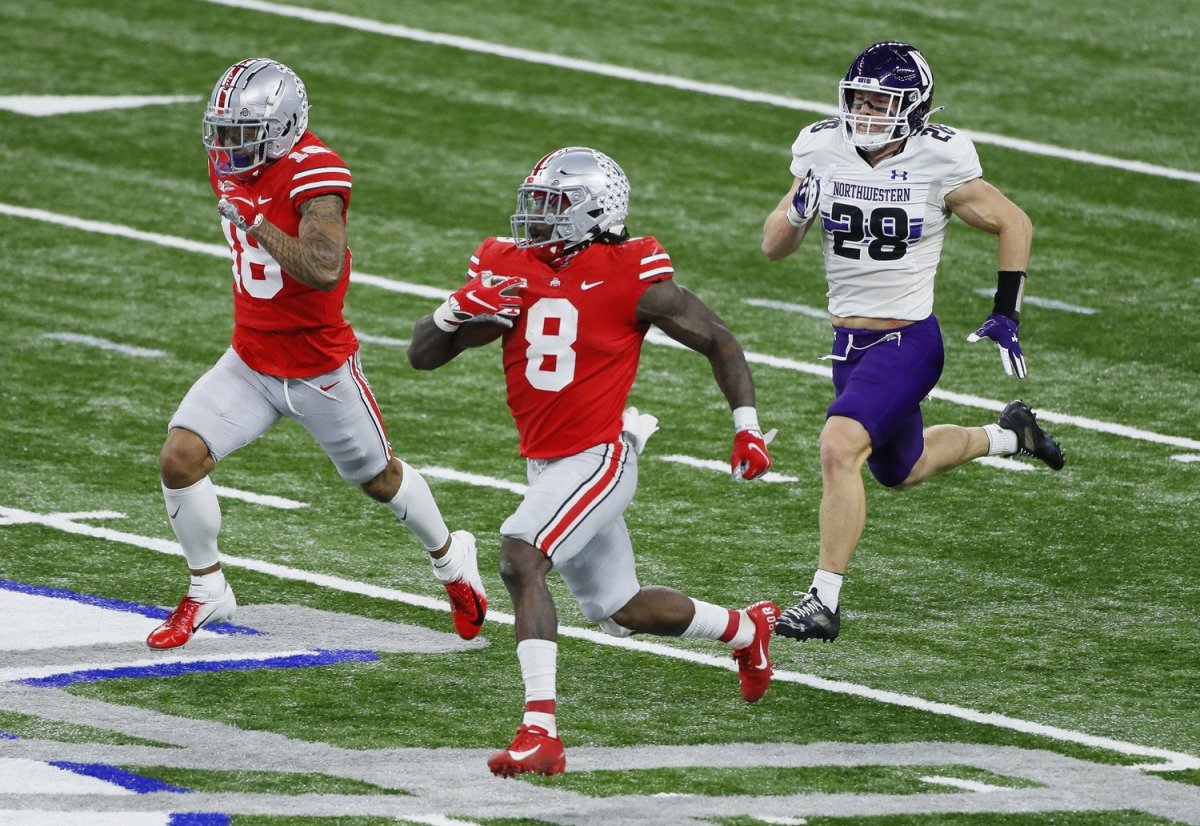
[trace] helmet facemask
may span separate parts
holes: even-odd
[[[914,130],[913,112],[923,103],[917,90],[882,87],[873,79],[859,78],[850,81],[842,81],[839,85],[842,97],[842,117],[847,141],[857,147],[865,149],[878,149],[890,143],[906,139]],[[923,122],[916,128],[924,128]]]

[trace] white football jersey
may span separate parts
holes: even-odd
[[[800,179],[813,167],[821,182],[819,217],[828,286],[829,310],[832,315],[921,320],[932,314],[935,278],[950,212],[944,203],[948,193],[983,174],[972,140],[955,130],[939,124],[930,124],[919,134],[908,138],[901,151],[872,169],[842,137],[842,125],[837,118],[814,123],[802,131],[792,146],[792,174]]]

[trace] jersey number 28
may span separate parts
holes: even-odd
[[[909,235],[909,219],[906,211],[898,207],[879,207],[872,210],[866,219],[860,207],[850,204],[835,202],[831,208],[830,221],[837,226],[831,230],[834,241],[833,252],[842,257],[859,260],[862,249],[845,245],[860,243],[866,239],[868,230],[872,240],[866,247],[869,258],[876,260],[890,261],[902,258],[907,251]]]

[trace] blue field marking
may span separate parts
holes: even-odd
[[[81,763],[66,761],[48,761],[49,765],[80,775],[98,779],[139,794],[145,794],[158,792],[191,793],[190,789],[172,785],[160,780],[120,768],[116,766],[100,763]]]
[[[0,740],[16,740],[21,738],[17,735],[7,732],[0,731]]]
[[[150,618],[162,620],[169,616],[170,610],[159,607],[75,592],[65,589],[34,585],[4,579],[0,579],[0,589],[32,595],[68,600],[107,609],[139,614]],[[205,630],[220,634],[262,636],[264,632],[252,628],[226,623],[218,623],[205,626]]]
[[[83,670],[44,677],[15,680],[16,684],[40,687],[59,687],[114,679],[137,678],[162,678],[194,673],[313,667],[332,665],[347,662],[364,662],[377,661],[380,655],[375,651],[346,649],[330,651],[318,650],[311,653],[256,659],[245,659],[165,663],[147,666],[132,666]]]
[[[195,813],[171,813],[167,826],[230,826],[232,820],[230,815],[218,813],[193,812]]]

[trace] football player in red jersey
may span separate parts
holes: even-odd
[[[146,640],[151,649],[170,649],[186,644],[201,626],[231,618],[237,603],[221,569],[217,544],[222,514],[209,472],[229,453],[255,440],[284,416],[294,419],[319,442],[343,478],[389,508],[422,542],[450,598],[457,633],[469,640],[479,632],[486,610],[486,598],[477,568],[474,536],[465,531],[449,531],[425,481],[414,469],[393,455],[374,396],[361,368],[356,336],[342,315],[352,262],[345,229],[353,179],[344,161],[307,128],[308,102],[304,84],[290,68],[271,60],[253,57],[231,66],[216,83],[203,119],[203,141],[209,157],[209,174],[232,259],[235,326],[230,349],[189,390],[172,418],[160,456],[162,487],[169,518],[191,570],[191,586],[179,605]]]
[[[617,637],[640,633],[720,640],[732,648],[744,698],[753,703],[768,689],[772,669],[767,650],[779,608],[766,600],[735,611],[697,600],[669,587],[639,585],[631,541],[622,515],[637,490],[637,456],[657,421],[625,406],[637,369],[643,339],[652,324],[677,341],[707,357],[719,387],[732,408],[735,431],[731,468],[734,480],[760,477],[772,463],[757,419],[753,381],[740,344],[709,307],[674,281],[671,258],[654,237],[629,237],[625,226],[630,186],[621,168],[608,156],[589,148],[567,147],[542,158],[519,188],[512,238],[487,238],[472,257],[465,284],[415,327],[408,358],[417,369],[437,369],[464,350],[501,338],[509,407],[516,423],[530,484],[522,502],[501,527],[500,572],[514,605],[518,657],[525,686],[525,715],[514,741],[487,761],[492,772],[504,777],[527,771],[550,775],[565,770],[565,756],[555,723],[557,618],[545,575],[556,568],[589,618]]]

